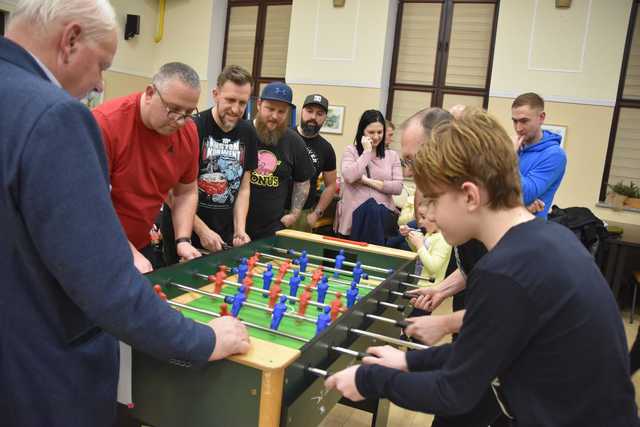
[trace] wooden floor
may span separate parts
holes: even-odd
[[[319,427],[367,427],[371,425],[371,414],[341,405],[337,405],[328,415]],[[414,412],[406,410],[391,404],[388,427],[426,427],[430,426],[433,419],[432,415]],[[633,325],[629,323],[629,311],[621,312],[629,346],[632,344],[636,336],[640,319],[640,315],[635,316]],[[636,389],[636,403],[640,408],[640,401],[639,397],[640,387],[640,370],[633,378],[633,382]],[[451,311],[451,306],[445,302],[436,311],[436,313],[445,313]],[[446,300],[450,303],[451,299]]]

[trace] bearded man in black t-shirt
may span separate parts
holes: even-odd
[[[314,175],[314,169],[304,144],[299,135],[287,126],[286,122],[292,106],[292,92],[289,86],[281,82],[273,82],[265,86],[257,103],[257,111],[254,123],[258,137],[258,166],[251,174],[251,186],[250,205],[247,223],[248,233],[254,240],[272,235],[278,230],[291,227],[299,218],[309,193],[309,179]],[[290,213],[285,213],[288,200],[290,204]]]
[[[325,210],[332,201],[337,189],[336,176],[336,157],[334,149],[328,141],[319,134],[320,130],[326,121],[329,103],[326,97],[319,94],[313,94],[306,97],[301,111],[300,122],[296,129],[297,133],[301,136],[314,168],[314,173],[310,180],[310,186],[309,195],[304,205],[302,213],[292,228],[302,231],[311,232],[319,218],[323,216]],[[322,174],[324,185],[322,189],[318,189],[318,178]]]
[[[257,166],[257,136],[253,127],[249,121],[242,120],[251,92],[253,81],[250,73],[237,65],[231,65],[226,67],[218,77],[216,86],[213,90],[214,107],[200,113],[196,119],[200,145],[199,149],[198,208],[194,223],[192,239],[196,246],[212,252],[218,251],[229,245],[237,246],[245,244],[251,240],[246,231],[246,220],[249,207],[250,193],[250,174]],[[169,233],[172,228],[164,226],[170,221],[166,206],[163,215],[163,232],[165,243],[165,255],[168,262],[172,263],[176,261],[174,257],[175,246],[165,233]]]

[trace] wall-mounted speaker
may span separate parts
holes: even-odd
[[[125,40],[128,40],[134,37],[140,33],[140,15],[135,15],[127,14],[125,23],[124,36]]]

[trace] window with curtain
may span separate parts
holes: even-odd
[[[228,8],[223,65],[232,64],[240,65],[251,72],[256,82],[254,89],[254,95],[258,94],[261,87],[272,81],[284,81],[286,65],[291,14],[292,0],[229,0]]]
[[[490,75],[495,38],[499,0],[400,0],[398,11],[387,115],[394,122],[399,124],[418,110],[430,106],[448,108],[456,104],[474,105],[487,107],[488,102]]]
[[[626,184],[634,183],[640,186],[640,15],[638,11],[640,1],[637,0],[633,3],[624,54],[617,98],[613,118],[599,200],[604,202],[607,194],[608,184],[613,185],[619,182]]]

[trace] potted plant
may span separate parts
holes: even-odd
[[[625,206],[636,209],[640,209],[640,187],[636,186],[632,181],[630,184],[630,189],[634,191],[633,195],[628,196],[624,203]]]
[[[628,186],[621,181],[614,185],[608,185],[611,190],[608,196],[608,202],[616,209],[621,209],[625,206],[633,208],[640,208],[640,188],[631,181]]]

